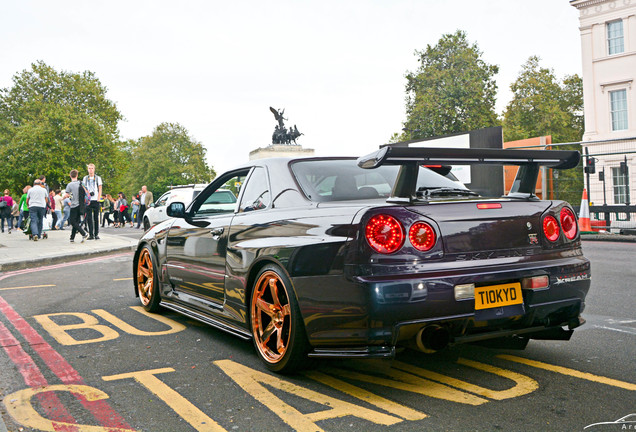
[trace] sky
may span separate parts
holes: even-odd
[[[552,68],[559,79],[582,72],[578,10],[567,0],[299,0],[264,1],[248,0],[225,1],[209,0],[90,0],[0,0],[0,88],[12,87],[12,78],[39,60],[59,71],[79,72],[92,71],[108,90],[107,95],[126,119],[119,124],[121,139],[136,139],[150,134],[162,122],[179,123],[207,149],[208,162],[219,173],[248,160],[250,151],[269,146],[276,121],[269,108],[285,109],[286,125],[296,125],[302,134],[297,143],[321,156],[340,155],[361,156],[374,151],[401,130],[405,117],[405,74],[418,68],[415,51],[436,45],[442,35],[464,30],[470,43],[477,44],[486,63],[499,65],[496,111],[501,114],[512,96],[509,88],[530,56],[539,55],[542,67]]]

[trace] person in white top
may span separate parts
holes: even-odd
[[[102,189],[103,183],[101,177],[95,174],[95,165],[91,163],[87,165],[88,173],[82,180],[83,185],[87,188],[90,194],[90,204],[86,209],[86,217],[89,234],[88,240],[99,240],[99,223],[100,203],[102,196]]]
[[[31,232],[30,239],[36,241],[42,237],[47,238],[47,234],[43,232],[43,220],[46,214],[46,210],[49,200],[49,196],[45,188],[41,184],[40,180],[38,179],[34,181],[34,187],[30,189],[27,194],[27,203],[29,210],[29,215],[31,219]]]

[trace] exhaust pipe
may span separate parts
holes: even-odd
[[[416,345],[419,350],[425,352],[432,352],[441,350],[449,345],[451,338],[450,333],[447,328],[437,325],[432,325],[423,328],[419,331],[415,338]]]

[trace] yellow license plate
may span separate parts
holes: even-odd
[[[506,306],[518,304],[522,304],[523,301],[520,283],[509,283],[507,284],[479,287],[475,287],[475,310]]]

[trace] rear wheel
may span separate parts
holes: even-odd
[[[250,307],[251,325],[254,344],[261,359],[269,370],[279,372],[292,372],[299,369],[303,365],[309,346],[298,305],[292,289],[290,280],[280,268],[274,265],[268,265],[261,270],[258,275],[252,291]]]
[[[144,231],[148,231],[150,228],[151,227],[148,218],[144,218],[143,223]]]
[[[140,252],[136,268],[136,282],[140,300],[145,310],[149,312],[155,312],[159,310],[160,296],[158,285],[156,262],[154,254],[148,245],[145,245]]]

